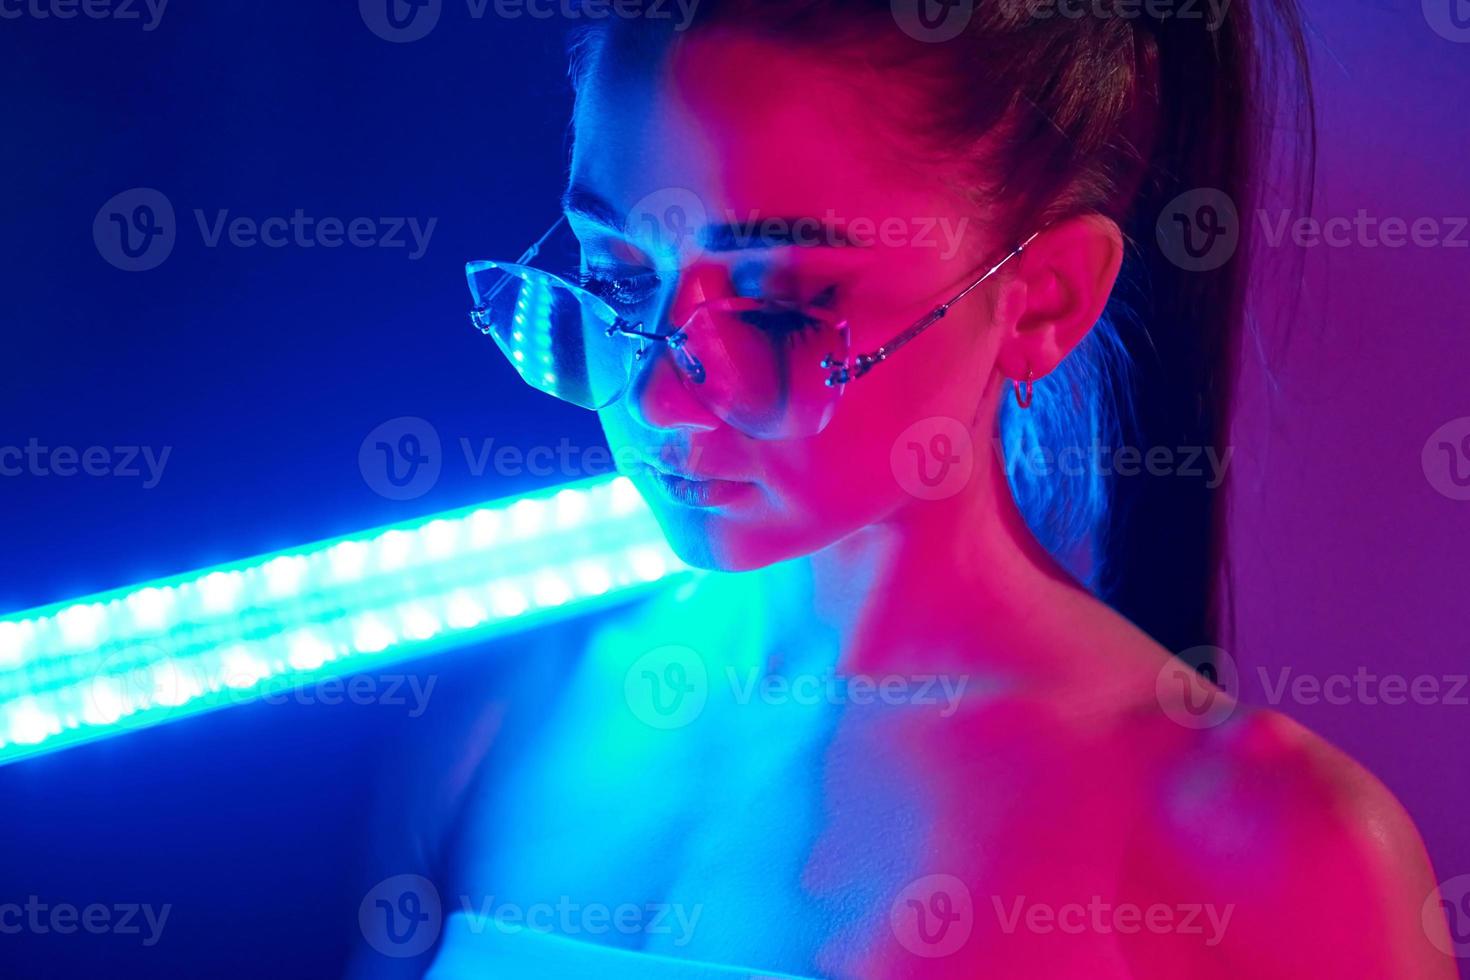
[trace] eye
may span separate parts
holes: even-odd
[[[738,318],[777,339],[793,339],[806,332],[817,328],[821,322],[808,308],[779,303],[769,303],[765,308],[741,312]]]
[[[821,311],[830,310],[834,304],[837,290],[835,285],[826,287],[806,301],[770,298],[761,309],[746,311],[739,314],[741,320],[777,338],[792,339],[808,331],[818,328],[823,321]]]
[[[633,309],[651,300],[658,293],[659,277],[652,273],[642,273],[633,275],[615,276],[594,269],[590,269],[579,274],[578,279],[579,285],[616,308],[626,310]]]

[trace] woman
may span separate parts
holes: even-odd
[[[704,1],[687,32],[655,17],[601,21],[574,46],[575,137],[564,219],[518,263],[472,265],[477,321],[532,385],[592,409],[681,559],[718,572],[642,609],[513,694],[518,718],[487,758],[457,836],[456,894],[485,897],[485,915],[451,914],[432,976],[778,976],[1453,977],[1420,913],[1435,885],[1415,828],[1390,794],[1363,769],[1281,715],[1242,709],[1171,655],[1217,638],[1218,481],[1175,475],[1130,476],[1089,446],[1210,447],[1219,459],[1242,309],[1244,251],[1210,261],[1222,224],[1198,199],[1247,205],[1256,186],[1266,40],[1276,26],[1301,50],[1289,9],[1236,0],[1217,22],[1124,6],[1078,12],[1025,2],[923,8],[887,3]]]

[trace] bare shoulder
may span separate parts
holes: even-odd
[[[940,758],[970,766],[1008,739],[1014,743],[1012,788],[1026,820],[1006,827],[1006,839],[1025,857],[1013,880],[1031,895],[1050,893],[1057,909],[1076,912],[1085,932],[1100,933],[1126,962],[1125,974],[1140,977],[1396,977],[1451,980],[1457,975],[1437,898],[1434,872],[1413,820],[1385,785],[1351,757],[1285,715],[1240,705],[1140,634],[1121,628],[1082,678],[1036,698],[955,714],[950,724],[966,730]],[[957,789],[948,812],[954,831],[945,853],[977,881],[997,867],[980,848],[967,849],[963,829],[974,841],[978,805]],[[1064,853],[1068,870],[1046,878],[1034,855]],[[1044,955],[1066,948],[1058,926],[1035,946]],[[993,946],[972,949],[975,967],[984,966]]]
[[[1161,688],[1155,705],[1136,709],[1134,724],[1159,729],[1161,752],[1154,777],[1145,785],[1142,816],[1124,851],[1123,888],[1140,904],[1212,905],[1225,923],[1216,947],[1205,949],[1185,936],[1151,937],[1136,945],[1138,975],[1151,976],[1144,945],[1172,947],[1176,967],[1188,962],[1192,976],[1235,975],[1248,968],[1257,977],[1342,976],[1455,977],[1455,967],[1429,933],[1443,922],[1424,920],[1426,902],[1435,910],[1433,870],[1409,813],[1380,781],[1351,758],[1286,715],[1223,702],[1216,716],[1195,729],[1179,721],[1202,694],[1222,697],[1216,690],[1179,688],[1177,702]]]

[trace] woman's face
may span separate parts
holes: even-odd
[[[643,297],[636,318],[665,330],[703,300],[729,295],[773,298],[820,307],[849,322],[852,354],[873,351],[965,285],[1005,249],[988,232],[979,211],[941,184],[938,166],[893,134],[836,65],[806,52],[741,35],[704,32],[665,49],[656,59],[610,45],[581,85],[567,214],[592,275],[641,283],[624,298]],[[958,304],[949,316],[842,393],[830,423],[816,436],[755,439],[707,409],[660,346],[641,365],[626,396],[599,414],[618,459],[645,459],[631,474],[682,559],[697,566],[740,571],[807,554],[919,504],[931,480],[989,450],[996,352],[989,320],[994,299],[989,283]]]

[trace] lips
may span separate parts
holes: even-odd
[[[712,508],[733,505],[755,491],[755,484],[744,481],[717,478],[673,467],[663,463],[644,460],[642,464],[653,484],[665,498],[674,503],[689,507]]]

